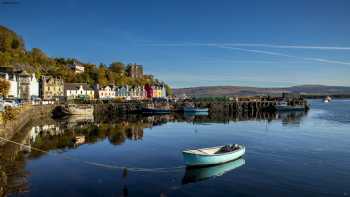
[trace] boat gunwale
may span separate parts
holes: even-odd
[[[238,151],[242,151],[243,149],[245,152],[245,146],[243,145],[237,145],[241,148],[240,149],[224,153],[214,154],[216,153],[211,154],[205,153],[194,153],[189,151],[198,150],[203,150],[208,149],[221,148],[225,146],[219,146],[207,148],[197,149],[188,149],[181,152],[183,153],[192,155],[209,156],[219,156],[226,155],[238,152]]]

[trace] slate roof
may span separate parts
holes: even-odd
[[[64,88],[65,92],[67,90],[77,90],[81,87],[79,86],[82,86],[84,90],[94,90],[86,83],[64,83]]]

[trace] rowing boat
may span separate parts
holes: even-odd
[[[233,145],[228,145],[206,148],[196,149],[192,149],[183,151],[183,155],[185,163],[188,166],[203,166],[214,165],[228,162],[234,160],[235,160],[241,157],[245,154],[245,147],[242,145],[235,144]]]

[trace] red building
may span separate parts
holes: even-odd
[[[148,98],[152,98],[153,96],[153,90],[152,86],[147,84],[146,86],[145,84],[146,97]]]

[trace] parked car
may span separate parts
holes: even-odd
[[[18,107],[18,103],[14,100],[5,100],[2,102],[2,106],[5,107]]]

